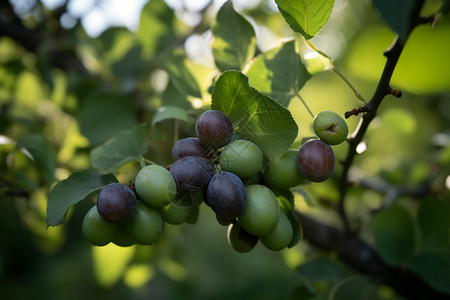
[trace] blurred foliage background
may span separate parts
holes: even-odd
[[[99,248],[90,246],[81,235],[81,220],[96,198],[93,194],[70,210],[64,225],[46,228],[46,206],[49,189],[73,172],[91,167],[89,152],[115,134],[142,123],[152,124],[153,116],[161,106],[179,106],[187,111],[186,121],[179,124],[170,119],[148,127],[148,159],[163,165],[171,164],[170,151],[174,138],[192,136],[196,117],[211,104],[210,88],[218,73],[210,49],[211,28],[218,10],[225,1],[136,1],[133,9],[124,4],[115,8],[115,1],[59,1],[11,0],[0,3],[0,298],[5,299],[78,299],[82,298],[115,299],[235,299],[399,299],[403,297],[380,279],[358,271],[341,260],[335,251],[321,251],[304,239],[295,248],[272,252],[259,245],[249,254],[237,254],[226,242],[226,227],[218,225],[212,211],[202,207],[197,225],[167,226],[158,245],[122,248],[111,245]],[[349,175],[353,185],[346,199],[352,226],[359,229],[359,236],[373,246],[387,265],[411,270],[435,291],[450,296],[450,208],[449,204],[450,166],[450,19],[443,15],[434,28],[424,25],[414,29],[393,76],[392,86],[403,91],[402,99],[387,98],[381,106],[377,119],[372,123]],[[385,62],[383,55],[395,36],[368,1],[338,0],[335,4],[330,20],[311,42],[331,57],[335,66],[368,101],[375,89]],[[252,24],[256,33],[258,54],[277,46],[282,39],[297,38],[300,52],[306,55],[309,51],[300,36],[294,34],[278,11],[274,0],[235,1],[234,8]],[[319,70],[299,92],[312,111],[333,110],[340,114],[363,105],[336,72]],[[339,230],[341,225],[335,206],[339,196],[337,184],[341,168],[338,164],[333,178],[324,183],[307,185],[295,193],[297,210]],[[296,97],[288,106],[300,129],[296,144],[312,134],[312,117]],[[120,182],[131,182],[139,169],[138,163],[131,163],[119,169]],[[424,14],[437,12],[443,1],[425,1]],[[333,147],[338,160],[346,156],[346,143]],[[347,119],[351,133],[357,127],[359,116]]]

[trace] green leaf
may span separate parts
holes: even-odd
[[[145,55],[150,57],[154,55],[172,44],[174,39],[176,36],[174,26],[176,18],[173,10],[169,8],[164,0],[150,0],[144,7],[141,12],[140,20],[137,35],[138,42],[142,45],[143,49]]]
[[[235,132],[235,138],[242,138],[253,142],[260,148],[265,156],[269,158],[282,154],[287,151],[294,141],[298,133],[298,128],[290,112],[276,101],[249,86],[248,78],[243,74],[237,71],[227,71],[220,76],[215,85],[212,96],[212,108],[224,112],[230,119],[233,125]]]
[[[279,10],[290,27],[295,31],[301,34],[304,38],[308,40],[314,37],[328,21],[334,6],[334,0],[299,0],[295,1],[289,0],[276,0]]]
[[[392,205],[392,206],[376,215],[372,221],[371,228],[375,241],[375,248],[384,261],[393,266],[399,266],[408,261],[411,257],[415,248],[416,241],[414,220],[408,211],[404,208],[398,205]]]
[[[137,125],[137,121],[135,113],[135,106],[133,102],[120,94],[99,92],[93,92],[88,97],[83,104],[79,119],[82,134],[87,137],[92,145],[97,145],[103,142],[121,130],[133,127]]]
[[[372,0],[372,4],[377,8],[380,14],[387,24],[399,35],[401,40],[406,41],[407,38],[411,31],[415,27],[415,22],[418,18],[420,14],[420,11],[424,1],[422,0]]]
[[[55,160],[55,156],[53,150],[42,134],[28,134],[19,139],[18,146],[20,150],[26,149],[31,156],[31,157],[41,169],[44,175],[44,177],[48,185],[52,184],[54,180],[54,175],[56,164]]]
[[[66,179],[57,183],[50,193],[47,206],[47,226],[56,226],[64,222],[66,214],[70,207],[76,204],[87,197],[90,194],[100,189],[110,183],[117,182],[117,179],[111,174],[101,174],[93,170],[88,169],[79,171],[72,174]]]
[[[445,294],[450,295],[450,248],[445,251],[437,252],[423,252],[415,256],[412,261],[410,265],[411,271],[420,277],[429,285],[434,289]]]
[[[439,200],[435,198],[426,198],[421,201],[418,212],[417,219],[420,235],[421,244],[420,245],[422,249],[434,249],[436,250],[450,247],[450,202],[443,200]]]
[[[187,122],[188,118],[187,114],[184,108],[173,106],[161,106],[157,111],[153,117],[152,124],[152,133],[157,137],[155,138],[160,138],[161,134],[158,128],[157,124],[165,120],[169,119],[173,119],[182,121]]]
[[[171,51],[167,52],[162,58],[162,63],[163,67],[169,75],[171,80],[180,92],[184,94],[190,95],[197,98],[201,98],[202,94],[199,85],[194,77],[186,65],[185,60],[185,55],[183,51],[178,49],[179,50]]]
[[[268,51],[254,59],[246,74],[249,78],[250,85],[256,89],[268,95],[276,100],[285,107],[287,108],[292,98],[296,96],[306,82],[311,76],[308,72],[296,50],[296,44],[294,39],[283,43],[282,45],[274,49]]]
[[[144,123],[131,129],[121,131],[103,144],[93,149],[90,154],[91,164],[95,169],[113,171],[130,162],[136,160],[147,151],[146,132],[147,127]]]
[[[293,231],[293,237],[290,244],[287,247],[290,248],[296,245],[303,237],[303,231],[302,226],[298,218],[295,214],[295,204],[294,197],[292,193],[289,189],[280,189],[278,190],[273,190],[273,191],[277,197],[279,203],[282,211],[288,218],[291,224]]]
[[[253,58],[256,48],[256,36],[252,25],[242,16],[234,10],[232,1],[227,1],[220,9],[217,15],[216,22],[212,28],[213,40],[211,44],[213,56],[217,67],[222,71],[234,69],[235,70],[242,70],[245,65]]]

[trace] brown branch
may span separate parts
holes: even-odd
[[[397,293],[402,295],[408,299],[448,299],[448,296],[440,293],[434,290],[407,269],[390,267],[381,259],[371,246],[357,236],[339,230],[332,226],[321,223],[307,215],[296,211],[296,213],[303,227],[304,238],[312,245],[324,251],[336,253],[341,260],[356,270],[369,276],[374,280],[385,284],[394,289]]]

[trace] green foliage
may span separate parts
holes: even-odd
[[[220,71],[233,70],[242,70],[254,55],[256,48],[256,38],[254,30],[251,24],[242,16],[235,11],[233,6],[232,1],[227,1],[218,12],[215,25],[212,28],[213,40],[211,45],[212,51],[214,57],[215,63]]]
[[[151,0],[142,8],[136,32],[124,27],[109,28],[96,38],[87,37],[80,21],[71,30],[59,26],[58,11],[41,7],[45,1],[33,1],[33,10],[21,17],[9,19],[4,5],[0,4],[0,196],[0,289],[4,298],[61,298],[138,299],[156,295],[162,298],[231,299],[399,299],[396,283],[387,287],[347,265],[341,254],[341,245],[333,244],[328,255],[320,252],[307,241],[317,239],[329,241],[328,232],[306,232],[297,218],[299,211],[319,225],[325,223],[341,233],[342,217],[337,209],[345,179],[351,180],[344,198],[349,226],[356,238],[367,239],[385,263],[419,278],[435,291],[449,296],[450,244],[449,168],[450,157],[448,92],[450,88],[449,65],[449,1],[429,1],[426,13],[437,13],[434,26],[423,25],[413,29],[423,0],[370,1],[278,0],[275,12],[266,0],[252,6],[244,1],[227,1],[220,9],[212,4],[195,11],[161,0]],[[352,163],[348,178],[340,178],[349,143],[332,146],[336,156],[336,170],[324,183],[306,183],[287,189],[273,189],[282,212],[288,216],[294,233],[289,247],[279,252],[269,251],[259,242],[249,254],[237,253],[226,242],[226,227],[218,225],[214,214],[203,205],[169,216],[164,211],[161,218],[170,220],[156,244],[151,246],[136,245],[123,228],[114,238],[119,246],[90,247],[83,238],[81,224],[98,190],[113,182],[131,183],[141,167],[150,162],[167,168],[173,163],[171,148],[177,139],[195,135],[193,119],[211,107],[226,113],[233,123],[236,139],[246,139],[256,144],[265,156],[259,173],[245,180],[247,184],[264,182],[262,175],[270,160],[300,145],[314,135],[311,115],[330,109],[343,116],[345,112],[363,105],[348,84],[369,99],[377,85],[386,61],[383,52],[391,45],[396,33],[405,45],[390,85],[403,91],[402,99],[385,98],[358,149],[361,153]],[[26,43],[16,36],[5,36],[5,27],[15,19],[14,28],[32,34]],[[308,55],[313,43],[333,50],[333,60],[315,48],[317,56]],[[360,121],[360,115],[346,119],[351,135]],[[339,70],[348,83],[334,73],[325,70]]]
[[[250,85],[260,91],[275,99],[287,109],[291,100],[297,96],[299,92],[311,76],[306,69],[296,49],[296,43],[294,39],[290,41],[284,42],[280,46],[265,52],[254,59],[245,75],[249,76]]]
[[[292,144],[297,136],[297,126],[290,113],[287,109],[283,108],[279,103],[248,85],[248,79],[245,75],[237,71],[227,71],[220,76],[215,85],[212,97],[212,108],[223,112],[231,119],[235,132],[236,138],[240,138],[248,140],[252,142],[258,146],[266,157],[270,157],[284,153]]]
[[[92,150],[90,156],[91,163],[94,168],[101,171],[114,171],[132,161],[137,160],[147,151],[147,147],[146,138],[147,128],[146,124],[142,124],[136,127],[119,132],[106,142]]]
[[[318,1],[308,0],[293,1],[285,0],[276,0],[279,9],[286,21],[293,30],[301,34],[305,39],[309,40],[315,36],[327,22],[333,9],[334,0],[322,0]]]

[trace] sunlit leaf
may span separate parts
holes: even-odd
[[[128,163],[134,160],[136,160],[147,151],[146,135],[147,127],[144,123],[136,127],[119,132],[103,144],[93,149],[90,154],[91,163],[93,167],[99,170],[115,170]]]
[[[419,17],[420,10],[423,4],[424,0],[372,0],[372,4],[377,8],[383,18],[386,22],[394,31],[398,33],[401,39],[405,41],[411,31],[414,27],[418,17]]]
[[[173,9],[172,11],[163,0],[150,0],[144,7],[141,12],[139,27],[137,34],[138,41],[142,46],[145,54],[150,57],[154,56],[156,53],[172,44],[175,37],[175,31],[174,26],[176,17],[175,17]]]
[[[274,49],[268,51],[254,59],[246,74],[249,78],[250,85],[256,89],[268,95],[277,101],[285,107],[288,107],[291,99],[294,98],[311,76],[305,68],[299,55],[296,50],[296,46],[295,40],[291,40]]]
[[[53,150],[42,134],[28,134],[19,139],[18,146],[20,149],[24,149],[31,155],[33,159],[41,169],[44,174],[45,179],[48,185],[52,184],[54,180],[54,176],[56,164],[55,159],[55,155]]]
[[[111,174],[101,174],[93,170],[88,169],[72,173],[68,178],[56,184],[52,191],[50,193],[47,206],[47,226],[56,226],[63,223],[67,212],[69,208],[86,198],[90,194],[100,189],[106,185],[113,182],[117,182],[117,179]]]
[[[334,0],[300,0],[296,1],[288,0],[276,0],[279,10],[286,21],[294,31],[298,32],[308,40],[315,36],[328,21],[334,6]]]
[[[289,111],[282,106],[276,101],[249,86],[248,78],[243,74],[237,71],[227,71],[220,76],[215,85],[212,97],[212,108],[223,112],[229,117],[233,124],[236,138],[242,138],[253,142],[260,148],[265,156],[270,158],[276,155],[280,155],[288,150],[297,136],[298,132],[298,128]]]
[[[199,85],[196,80],[187,67],[185,63],[185,56],[182,50],[178,50],[168,52],[163,56],[162,61],[163,68],[167,71],[173,84],[178,88],[180,92],[194,97],[201,98],[202,96]]]
[[[392,205],[392,206],[376,215],[373,220],[371,226],[371,230],[375,239],[375,247],[380,256],[390,265],[395,266],[399,266],[408,261],[414,252],[416,241],[414,220],[408,211],[404,208],[398,205]]]
[[[221,8],[217,15],[216,22],[212,28],[213,40],[211,44],[213,56],[216,64],[220,71],[231,70],[241,70],[254,55],[256,48],[256,36],[252,25],[242,16],[234,10],[232,1],[227,1]]]

